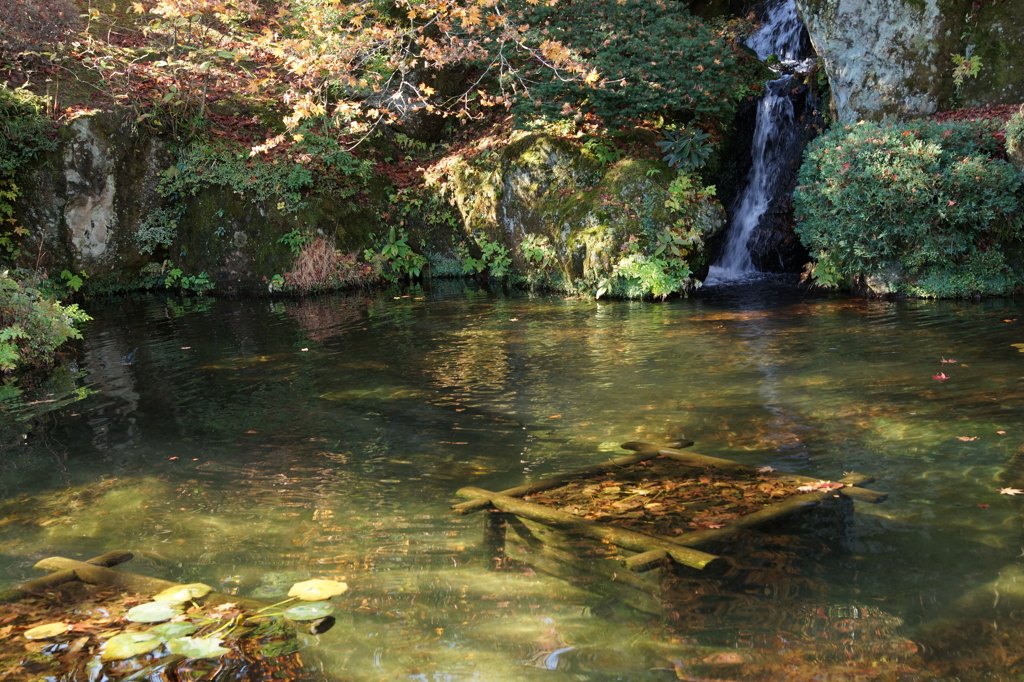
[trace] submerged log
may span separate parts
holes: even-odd
[[[587,477],[600,475],[658,457],[661,452],[645,450],[634,455],[628,455],[572,472],[567,473],[501,491],[500,494],[512,497],[523,497],[562,486],[572,481]],[[487,501],[482,499],[475,499],[470,501],[453,505],[452,510],[458,514],[467,514],[486,509],[489,505]],[[679,447],[689,447],[694,442],[686,441]]]
[[[30,596],[37,595],[66,583],[80,581],[80,579],[73,569],[58,569],[50,575],[23,583],[0,593],[0,603],[9,603]],[[129,561],[135,557],[131,552],[119,550],[96,557],[85,562],[77,562],[88,565],[107,568]]]
[[[614,544],[620,547],[640,552],[658,549],[665,551],[677,563],[701,570],[714,570],[724,568],[725,561],[720,557],[679,545],[670,541],[617,527],[599,525],[573,515],[505,495],[473,487],[464,487],[457,492],[458,496],[485,500],[500,510],[547,525]]]
[[[115,587],[147,596],[173,588],[180,588],[185,586],[175,582],[113,569],[84,562],[58,557],[51,557],[40,561],[33,567],[38,570],[53,572],[72,572],[82,582],[107,587]],[[211,592],[198,600],[204,603],[217,605],[227,603],[234,603],[244,608],[258,610],[269,606],[264,602],[249,598],[215,592]]]

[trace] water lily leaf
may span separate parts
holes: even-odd
[[[348,590],[347,583],[329,580],[315,579],[294,584],[288,592],[288,597],[295,597],[304,601],[321,601],[343,593]]]
[[[171,653],[183,655],[191,659],[215,658],[231,652],[231,650],[220,646],[224,639],[216,637],[208,637],[194,638],[186,636],[171,640],[167,645]]]
[[[156,634],[145,632],[137,632],[133,633],[123,633],[115,636],[108,640],[104,646],[101,656],[102,661],[121,660],[126,659],[152,651],[162,645],[164,640]]]
[[[154,623],[169,620],[175,616],[180,615],[183,611],[179,605],[164,601],[156,601],[137,606],[129,610],[126,615],[127,619],[133,622],[144,623]]]
[[[316,620],[329,615],[333,612],[334,606],[328,602],[321,601],[297,605],[286,610],[282,613],[285,617],[295,621],[303,621]]]
[[[198,629],[196,625],[186,622],[171,622],[149,628],[146,632],[158,635],[165,641],[187,636],[192,634]]]
[[[167,589],[154,596],[153,601],[161,602],[184,603],[204,596],[213,590],[210,586],[200,583],[195,583]]]
[[[28,639],[33,640],[46,639],[58,636],[68,631],[71,627],[68,623],[61,622],[41,625],[30,629],[24,632],[24,636]]]

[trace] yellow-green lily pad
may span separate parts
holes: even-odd
[[[204,637],[198,638],[184,637],[171,640],[167,645],[169,651],[174,654],[184,655],[190,659],[215,658],[231,652],[231,650],[220,646],[223,639],[216,637]]]
[[[348,590],[348,585],[343,582],[328,580],[314,579],[294,584],[288,592],[288,597],[295,597],[304,601],[321,601],[343,593]]]
[[[115,636],[108,640],[104,646],[101,656],[102,661],[121,660],[126,659],[152,651],[162,645],[164,640],[156,634],[145,632],[136,632],[132,633],[123,633]]]
[[[165,601],[156,601],[137,606],[129,610],[126,615],[127,619],[133,622],[144,623],[155,623],[169,620],[175,616],[182,614],[183,611],[180,605]]]
[[[30,629],[23,633],[26,638],[32,640],[49,639],[66,633],[71,627],[68,623],[59,622],[41,625]]]
[[[205,584],[199,583],[194,583],[177,587],[173,587],[163,591],[153,597],[153,601],[160,602],[183,603],[205,596],[212,591],[211,587]]]
[[[198,627],[192,623],[186,622],[170,622],[149,628],[146,632],[158,635],[164,640],[170,640],[190,635],[197,631]]]
[[[309,602],[292,607],[284,611],[283,615],[291,620],[298,621],[305,621],[316,620],[330,615],[334,609],[333,605],[325,601]]]

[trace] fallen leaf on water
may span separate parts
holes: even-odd
[[[956,438],[961,441],[973,441],[978,439],[978,437],[960,436]]]
[[[935,380],[943,381],[948,379],[951,378],[943,373],[938,373],[940,374],[934,375],[931,377]]]
[[[954,359],[947,359],[943,357],[942,359],[941,357],[941,363],[946,364],[954,364],[958,361]]]
[[[555,415],[553,415],[549,416],[549,419],[552,419],[559,418],[563,415],[557,414]]]
[[[1016,495],[1024,494],[1024,490],[1009,487],[998,489],[998,491],[1000,494],[1013,496]]]
[[[978,503],[977,506],[982,509],[987,509],[991,506],[988,504],[982,503]]]
[[[1013,322],[1017,321],[1017,318],[1014,318],[1010,319],[1003,319],[1003,322]]]
[[[800,486],[796,489],[801,492],[811,492],[815,490],[817,486],[813,485],[803,485],[805,486]]]
[[[1005,430],[1000,430],[996,432],[998,433],[997,434],[1003,435],[1007,433],[1006,432]]]
[[[762,466],[757,468],[757,471],[763,473],[768,473],[776,471],[777,470],[773,467],[769,466]]]

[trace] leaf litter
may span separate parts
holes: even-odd
[[[823,481],[799,487],[793,482],[767,475],[775,470],[767,467],[751,473],[697,468],[669,459],[660,458],[609,473],[574,481],[563,486],[526,497],[526,501],[551,507],[587,519],[661,536],[672,536],[693,531],[720,528],[739,517],[756,512],[796,494],[827,488],[840,488],[842,484]]]

